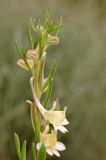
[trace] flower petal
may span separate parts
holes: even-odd
[[[57,150],[53,150],[53,153],[58,157],[60,157],[60,155],[58,151]]]
[[[36,146],[38,150],[39,150],[42,144],[41,142],[36,144],[38,145]]]
[[[69,131],[63,126],[59,126],[57,129],[61,131],[63,133],[65,133]]]
[[[51,156],[53,156],[53,150],[49,148],[46,148],[47,153]]]
[[[55,110],[56,106],[56,101],[54,101],[53,104],[53,106],[51,110],[53,110],[51,111]]]
[[[62,151],[66,149],[65,145],[62,143],[57,141],[56,146],[56,150]]]
[[[69,121],[65,118],[63,122],[62,121],[62,125],[68,125],[69,123]]]

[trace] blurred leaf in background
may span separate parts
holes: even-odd
[[[24,42],[23,46],[29,47],[26,37],[27,29],[27,25],[30,18],[42,17],[45,10],[49,8],[54,19],[62,15],[64,24],[63,30],[60,36],[60,45],[49,49],[49,51],[46,68],[48,73],[52,65],[50,59],[56,60],[58,65],[57,68],[58,72],[55,79],[55,90],[53,93],[53,98],[59,97],[59,101],[61,101],[61,105],[67,104],[68,108],[68,118],[71,122],[71,126],[69,126],[70,134],[60,137],[63,142],[67,143],[67,150],[62,155],[61,160],[67,159],[76,160],[106,160],[106,145],[105,141],[106,133],[106,128],[105,126],[106,118],[106,48],[105,42],[106,42],[106,0],[53,0],[34,0],[29,1],[27,0],[13,0],[9,1],[5,0],[0,0],[0,160],[7,160],[16,159],[16,155],[15,151],[13,133],[17,132],[21,138],[21,140],[28,139],[27,150],[29,160],[31,155],[29,147],[32,142],[33,136],[34,136],[31,128],[31,124],[29,116],[29,111],[24,102],[27,98],[31,98],[31,94],[28,79],[28,75],[23,71],[17,67],[16,62],[18,58],[18,54],[15,47],[15,41]],[[51,159],[55,159],[55,157]]]

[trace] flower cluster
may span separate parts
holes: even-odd
[[[56,65],[55,64],[53,68],[47,77],[45,79],[44,72],[45,64],[47,52],[48,47],[51,45],[57,45],[59,42],[58,34],[60,29],[62,25],[61,21],[53,22],[49,22],[49,15],[47,11],[43,25],[39,22],[36,26],[34,21],[30,19],[30,22],[28,32],[28,36],[31,49],[26,51],[21,47],[18,46],[20,45],[16,45],[17,47],[18,52],[20,53],[21,59],[18,60],[17,63],[20,67],[26,70],[31,72],[32,75],[30,79],[30,84],[33,97],[33,102],[27,100],[27,102],[30,106],[32,124],[34,131],[37,143],[36,147],[39,153],[39,151],[42,147],[43,144],[47,153],[52,156],[55,155],[59,157],[60,155],[59,151],[62,151],[66,149],[65,145],[57,140],[57,135],[58,131],[59,131],[63,133],[69,132],[68,131],[65,126],[69,124],[68,120],[66,118],[66,114],[67,106],[66,108],[65,106],[63,111],[60,110],[60,105],[58,100],[54,100],[52,107],[48,107],[48,102],[49,102],[52,91],[53,84],[53,80],[56,69]],[[33,32],[30,31],[32,30]]]

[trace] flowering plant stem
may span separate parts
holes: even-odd
[[[33,160],[46,160],[46,153],[50,155],[51,156],[55,155],[60,158],[60,154],[59,151],[62,151],[66,149],[64,144],[58,141],[57,140],[57,135],[58,131],[62,131],[60,132],[65,133],[68,131],[64,126],[68,124],[70,124],[69,123],[65,116],[66,110],[66,106],[63,111],[60,111],[60,105],[58,100],[54,101],[52,106],[49,110],[48,107],[48,103],[50,99],[52,91],[53,85],[53,81],[56,70],[56,65],[55,65],[47,77],[45,78],[44,74],[44,70],[47,52],[48,47],[51,45],[57,45],[59,42],[58,34],[62,26],[62,21],[53,22],[49,20],[49,11],[45,12],[45,17],[43,23],[41,24],[40,20],[36,24],[35,26],[35,21],[31,19],[29,24],[28,31],[28,38],[30,47],[31,48],[26,51],[23,47],[20,47],[17,43],[16,46],[18,51],[21,57],[17,62],[18,65],[23,69],[27,71],[31,72],[30,84],[33,98],[33,101],[27,100],[26,102],[30,105],[31,119],[32,124],[36,140],[36,145],[33,141],[32,148],[32,154]],[[22,148],[20,146],[20,142],[19,137],[15,132],[14,137],[15,135],[15,140],[17,155],[19,160],[26,160],[26,139],[23,143]]]

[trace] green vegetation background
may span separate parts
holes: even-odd
[[[59,139],[65,143],[67,147],[66,151],[62,153],[61,160],[106,160],[106,141],[105,143],[106,135],[106,1],[104,0],[31,0],[0,0],[0,160],[12,160],[16,159],[16,155],[13,137],[13,133],[16,132],[21,136],[21,140],[28,139],[27,143],[28,159],[31,159],[30,155],[31,155],[29,147],[33,139],[33,132],[30,120],[29,111],[25,103],[25,100],[31,98],[31,93],[28,79],[30,75],[17,67],[16,62],[18,58],[18,54],[15,48],[15,39],[27,46],[26,34],[27,26],[30,17],[41,17],[46,9],[50,8],[52,14],[51,18],[55,18],[63,17],[64,26],[60,36],[61,43],[58,46],[52,47],[48,50],[48,55],[46,69],[47,67],[46,73],[49,71],[55,59],[57,60],[58,67],[54,85],[53,99],[59,97],[62,107],[67,104],[68,108],[67,116],[70,122],[69,129],[69,133],[65,135],[59,135]],[[48,159],[57,159],[56,157]]]

